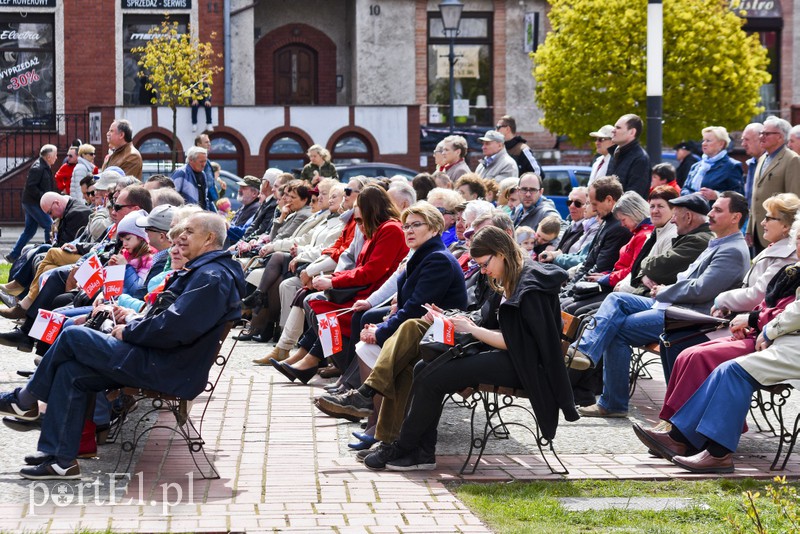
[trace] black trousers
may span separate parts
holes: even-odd
[[[438,423],[441,416],[445,396],[481,383],[514,388],[522,387],[507,351],[497,350],[451,360],[433,371],[420,376],[425,367],[432,364],[421,361],[415,366],[411,400],[409,404],[408,412],[402,425],[398,442],[402,449],[409,450],[420,448],[429,453],[435,453]]]

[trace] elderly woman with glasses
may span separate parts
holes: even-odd
[[[94,165],[95,149],[92,144],[83,144],[78,149],[78,158],[72,174],[72,179],[70,186],[69,195],[78,201],[84,201],[83,193],[81,187],[81,181],[87,176],[91,176],[96,174],[96,166]]]

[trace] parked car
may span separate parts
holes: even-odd
[[[579,186],[587,186],[592,168],[587,166],[553,165],[542,167],[545,177],[543,181],[544,195],[555,203],[557,209],[564,219],[568,218],[569,212],[567,206],[567,198],[572,189]]]
[[[341,165],[335,165],[340,181],[346,183],[353,177],[360,175],[371,177],[392,177],[396,175],[401,175],[411,180],[420,172],[398,165],[389,163],[372,162],[374,163],[364,163]]]

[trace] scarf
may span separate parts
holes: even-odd
[[[701,161],[695,164],[696,171],[688,177],[687,182],[683,186],[693,192],[699,191],[702,187],[702,183],[707,172],[716,162],[727,156],[727,150],[723,150],[714,156],[709,158],[706,154],[703,154]]]
[[[766,291],[764,300],[768,307],[774,307],[778,301],[784,298],[795,295],[797,290],[800,285],[800,261],[798,263],[784,267],[772,279],[769,283]]]

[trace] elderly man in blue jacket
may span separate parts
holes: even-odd
[[[604,381],[603,392],[596,405],[578,409],[581,415],[587,417],[626,417],[628,408],[628,380],[632,348],[657,342],[663,330],[665,309],[673,305],[685,307],[703,313],[709,313],[715,297],[721,292],[739,286],[750,265],[749,251],[741,231],[748,213],[747,202],[742,194],[726,191],[720,195],[708,215],[710,228],[716,237],[710,241],[708,247],[688,268],[678,275],[676,284],[651,286],[651,298],[623,293],[613,293],[606,298],[595,316],[596,325],[568,349],[569,364],[573,369],[583,370],[592,367],[602,358],[604,362],[603,377]],[[672,206],[687,207],[694,202],[706,203],[698,193],[669,201]]]
[[[185,267],[170,279],[162,294],[169,306],[155,306],[142,318],[125,325],[117,325],[109,335],[81,326],[67,327],[48,351],[26,387],[0,395],[0,413],[31,421],[39,417],[37,399],[48,403],[48,415],[43,419],[37,454],[25,457],[30,466],[22,469],[19,474],[26,479],[80,479],[80,468],[76,459],[89,397],[96,392],[125,385],[156,390],[169,395],[193,398],[202,392],[206,384],[208,372],[216,356],[217,343],[226,322],[240,318],[240,300],[245,285],[242,269],[223,248],[226,232],[224,221],[216,214],[201,213],[188,218],[176,243],[181,253],[189,260]]]

